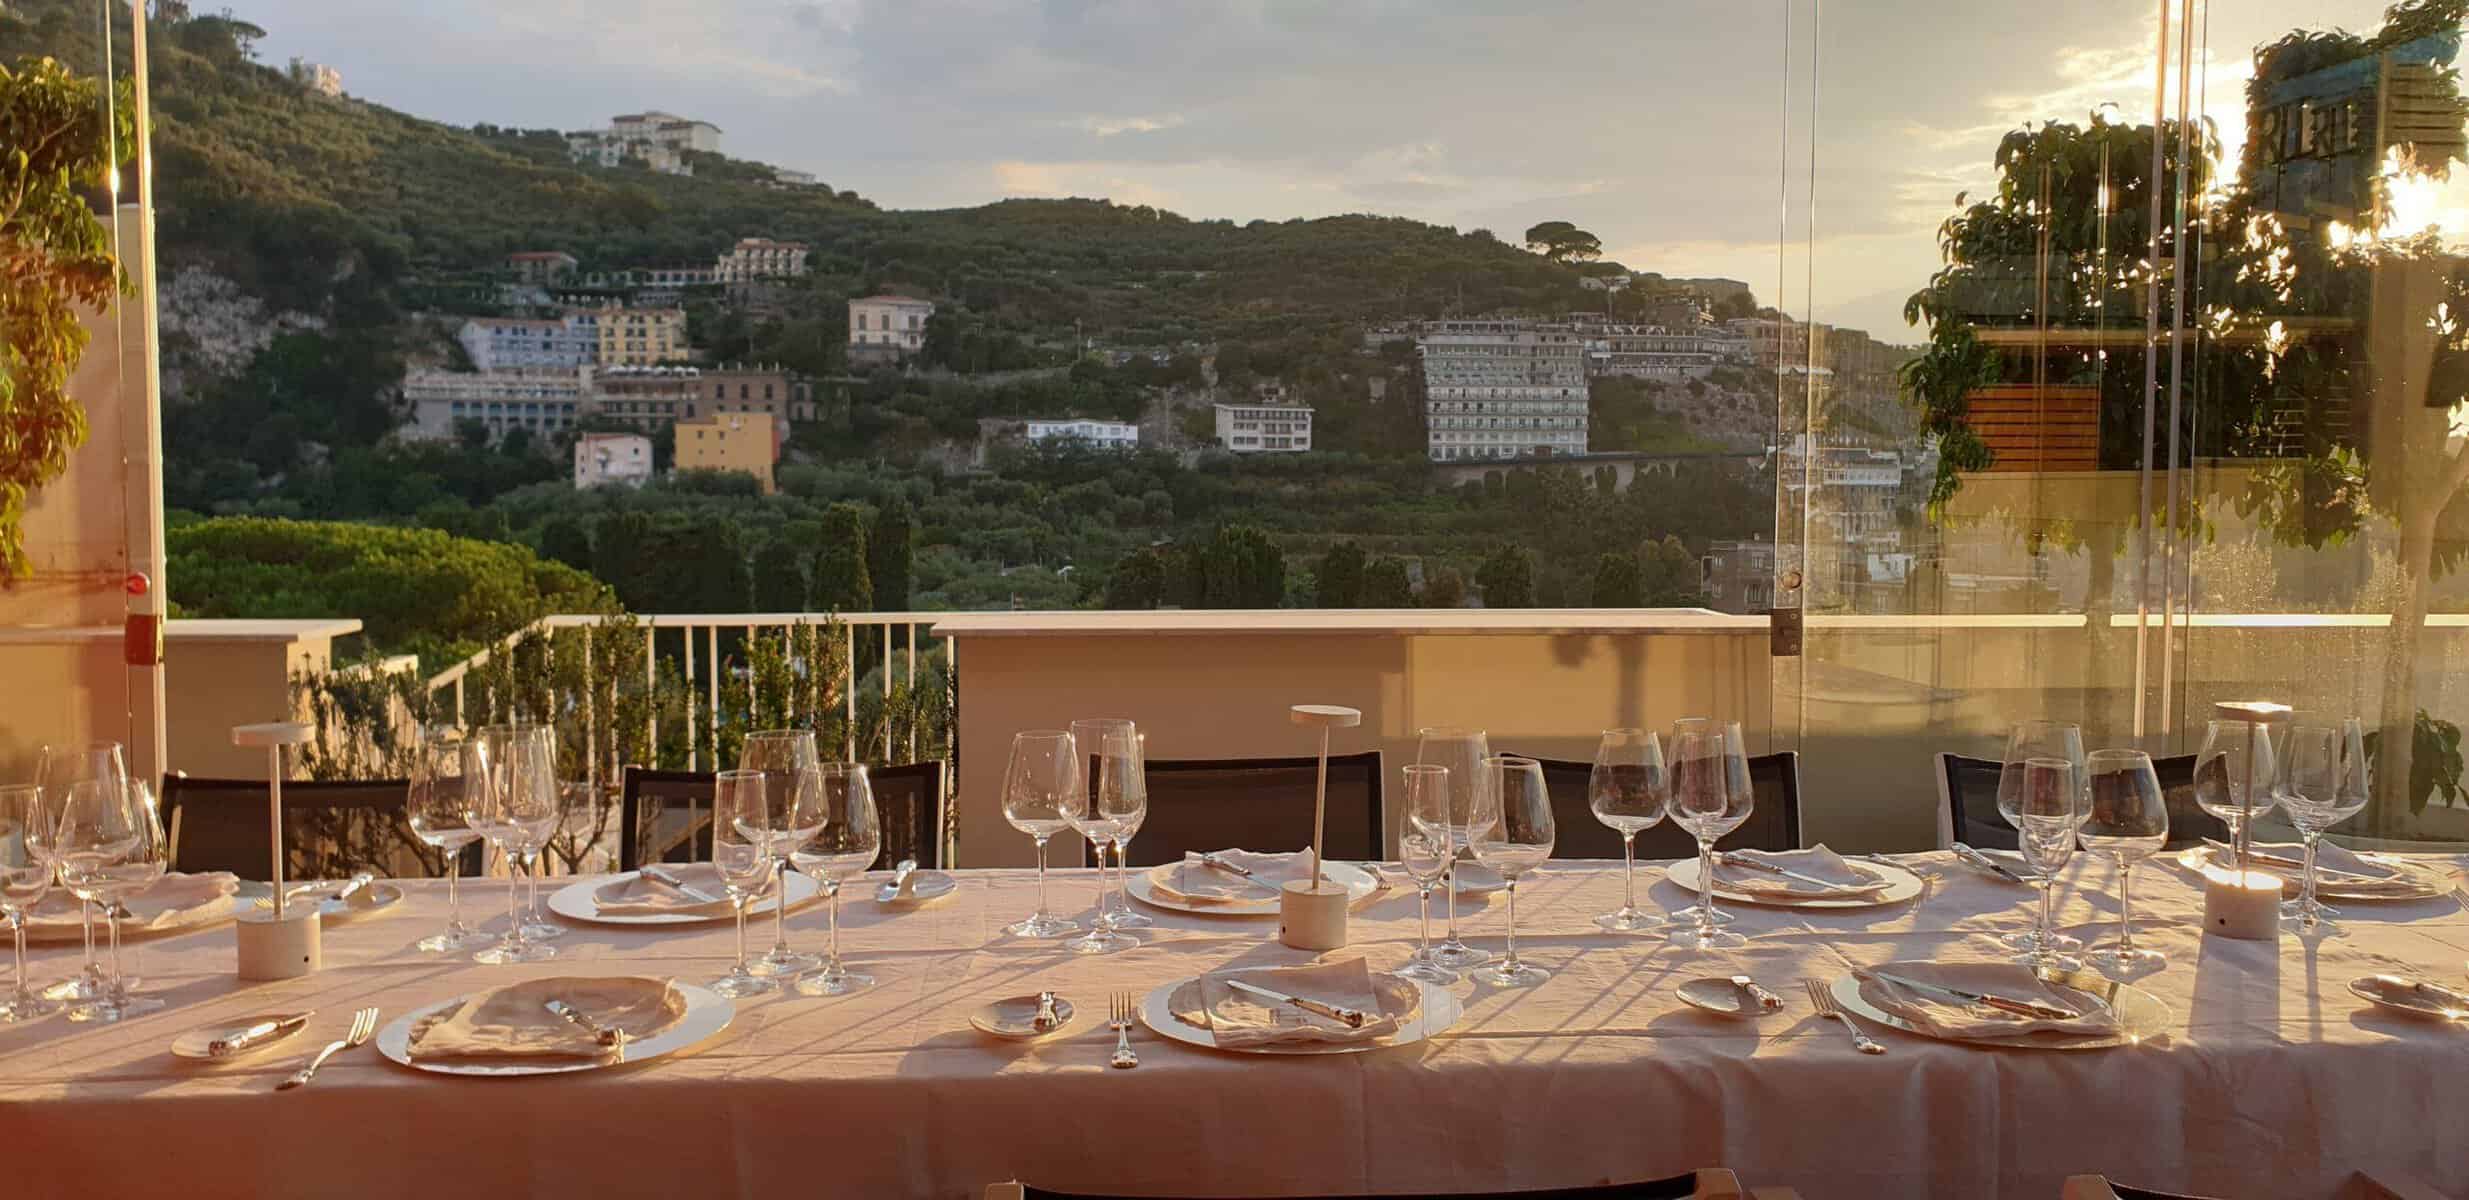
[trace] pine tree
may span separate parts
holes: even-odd
[[[1317,567],[1315,604],[1322,608],[1352,608],[1360,605],[1365,584],[1366,554],[1358,543],[1349,541],[1339,543],[1323,555]]]
[[[823,612],[866,612],[873,599],[873,587],[868,563],[866,509],[852,502],[840,502],[826,510],[811,570],[811,610]]]
[[[896,495],[879,510],[867,543],[874,611],[891,612],[907,611],[910,605],[915,535],[915,515],[905,497]]]

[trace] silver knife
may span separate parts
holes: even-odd
[[[1925,982],[1881,971],[1870,971],[1870,976],[1896,985],[2018,1015],[2053,1020],[2071,1020],[2081,1018],[2083,1014],[2077,1011],[2035,1001],[2018,999]]]
[[[623,1031],[596,1020],[578,1008],[562,1000],[552,999],[543,1004],[546,1010],[592,1035],[596,1043],[604,1047],[618,1046],[625,1038]]]
[[[1831,891],[1842,891],[1856,889],[1863,885],[1829,880],[1806,874],[1763,861],[1733,854],[1717,853],[1713,857],[1718,866],[1740,867],[1780,876],[1816,886]]]
[[[256,1023],[234,1034],[211,1040],[205,1049],[209,1057],[220,1058],[240,1053],[253,1047],[301,1028],[315,1014],[312,1010],[290,1016]]]
[[[2250,845],[2246,857],[2256,862],[2303,871],[2305,865],[2302,859],[2291,858]],[[2318,862],[2316,869],[2319,876],[2365,882],[2391,882],[2391,877],[2370,875],[2329,866]],[[2226,863],[2234,860],[2234,846],[2206,837],[2203,843],[2213,851],[2214,861]]]
[[[1957,842],[1952,844],[1951,850],[1958,859],[1976,868],[1990,872],[2009,882],[2026,886],[2030,882],[2017,872],[1968,844]]]
[[[1284,1004],[1338,1021],[1351,1029],[1360,1029],[1369,1019],[1364,1013],[1358,1010],[1293,996],[1261,987],[1236,979],[1228,978],[1223,981],[1230,987],[1258,997]]]
[[[657,865],[647,864],[638,871],[640,875],[672,889],[700,903],[712,904],[721,903],[721,898],[713,896],[701,889],[686,883],[673,873]]]
[[[1036,1009],[1032,1019],[1032,1028],[1041,1033],[1050,1031],[1061,1024],[1056,1004],[1058,995],[1052,989],[1040,991],[1036,998]]]
[[[1212,853],[1201,853],[1197,859],[1205,866],[1234,875],[1258,887],[1275,892],[1280,890],[1256,878],[1253,871],[1223,859]]]

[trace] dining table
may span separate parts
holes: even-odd
[[[295,980],[240,982],[229,924],[128,943],[129,969],[165,1007],[104,1026],[51,1017],[0,1027],[0,1188],[9,1195],[351,1196],[358,1200],[520,1195],[975,1197],[997,1180],[1100,1195],[1253,1197],[1538,1189],[1730,1167],[1750,1186],[1790,1185],[1807,1197],[2056,1197],[2065,1176],[2092,1171],[2143,1187],[2226,1196],[2332,1197],[2357,1171],[2469,1196],[2469,1143],[2452,1123],[2469,1110],[2469,1027],[2374,1009],[2347,989],[2359,976],[2399,972],[2458,986],[2469,954],[2464,896],[2346,905],[2338,935],[2241,942],[2203,934],[2201,881],[2159,858],[2134,874],[2137,939],[2167,954],[2165,967],[2131,981],[2168,1005],[2159,1032],[2135,1044],[2092,1050],[1995,1049],[1862,1024],[1886,1052],[1860,1054],[1843,1027],[1814,1013],[1801,983],[1895,960],[2005,960],[1998,937],[2032,923],[2038,894],[1934,852],[1896,856],[1925,882],[1916,898],[1869,908],[1814,909],[1727,902],[1744,947],[1702,952],[1594,926],[1623,896],[1620,863],[1552,860],[1518,885],[1518,948],[1550,978],[1516,990],[1461,980],[1457,1021],[1424,1040],[1357,1053],[1271,1056],[1218,1051],[1132,1030],[1139,1067],[1110,1069],[1109,1001],[1218,969],[1364,957],[1375,971],[1401,966],[1417,946],[1417,892],[1401,874],[1353,908],[1345,948],[1316,954],[1281,944],[1274,920],[1153,911],[1134,948],[1091,955],[1002,932],[1037,903],[1034,872],[962,869],[950,895],[905,907],[877,903],[871,882],[844,890],[839,912],[842,952],[876,982],[844,997],[744,997],[726,1029],[687,1053],[602,1070],[513,1079],[435,1076],[351,1048],[294,1091],[274,1085],[370,1005],[388,1022],[415,1008],[520,979],[634,974],[708,983],[735,955],[730,922],[649,929],[568,921],[553,961],[495,967],[414,947],[446,922],[446,884],[403,880],[403,901],[325,930],[321,969]],[[173,1057],[175,1035],[249,1014],[309,1009],[309,1028],[278,1048],[220,1064]],[[2058,886],[2056,922],[2092,942],[2115,936],[2116,868],[2085,855]],[[1052,989],[1073,1005],[1072,1022],[1041,1041],[998,1041],[969,1025],[980,1004]],[[1784,998],[1782,1010],[1757,1018],[1716,1015],[1679,1002],[1686,980],[1748,974]],[[1457,923],[1471,945],[1500,952],[1508,904],[1497,891],[1462,902]],[[1086,870],[1052,872],[1045,885],[1060,914],[1086,921],[1099,884]],[[1676,910],[1695,898],[1640,863],[1640,905]],[[798,949],[823,949],[826,914],[810,903],[788,919]],[[34,975],[58,980],[78,964],[75,944],[37,949]],[[466,883],[466,912],[489,913],[500,892]]]

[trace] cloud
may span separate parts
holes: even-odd
[[[1143,134],[1154,133],[1179,127],[1184,124],[1184,117],[1177,113],[1168,113],[1157,117],[1136,116],[1118,117],[1084,116],[1077,123],[1078,127],[1100,138],[1110,138],[1124,133]]]

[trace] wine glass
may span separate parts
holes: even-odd
[[[125,786],[127,775],[122,744],[105,740],[73,746],[44,747],[36,777],[53,820],[57,820],[59,808],[71,784],[93,781]],[[81,903],[83,962],[77,975],[46,990],[46,997],[72,1004],[100,999],[109,987],[96,953],[95,935],[96,906],[91,902]]]
[[[42,900],[52,881],[53,869],[43,850],[49,843],[47,812],[39,785],[0,785],[0,913],[10,924],[14,945],[13,987],[5,1002],[0,1002],[0,1024],[20,1022],[52,1013],[59,1006],[36,992],[27,985],[25,924],[33,908]]]
[[[1492,783],[1485,789],[1484,808],[1469,844],[1477,860],[1503,875],[1507,893],[1507,924],[1505,953],[1500,963],[1473,971],[1476,979],[1502,988],[1532,986],[1549,979],[1549,971],[1520,960],[1515,937],[1517,884],[1520,877],[1541,865],[1551,855],[1556,833],[1552,806],[1539,761],[1529,758],[1499,754],[1485,761]]]
[[[762,770],[737,769],[720,771],[715,778],[712,832],[712,861],[735,914],[737,956],[730,973],[710,985],[712,991],[725,997],[738,998],[770,992],[777,986],[774,980],[754,973],[747,958],[746,934],[749,905],[763,894],[778,870],[772,816],[767,805],[768,774]]]
[[[532,937],[519,904],[519,868],[531,867],[557,822],[559,795],[553,737],[547,726],[496,726],[483,731],[484,786],[474,788],[467,777],[464,792],[465,822],[497,846],[508,867],[508,930],[500,941],[475,953],[475,961],[495,965],[540,961],[554,957],[557,949]]]
[[[120,953],[122,900],[149,887],[165,873],[165,843],[159,820],[154,813],[150,788],[117,785],[107,780],[88,780],[69,785],[60,809],[54,843],[60,882],[83,901],[101,906],[109,920],[110,980],[102,997],[69,1008],[70,1021],[110,1023],[163,1005],[158,998],[130,996]]]
[[[459,887],[461,851],[482,836],[467,820],[467,788],[484,786],[487,758],[483,744],[448,732],[425,739],[414,764],[407,810],[408,824],[423,843],[439,850],[444,858],[449,888],[449,922],[445,930],[418,941],[414,948],[425,953],[442,953],[468,949],[486,937],[469,928],[460,918]]]
[[[2132,750],[2104,749],[2088,755],[2089,805],[2079,836],[2083,851],[2110,854],[2117,864],[2119,885],[2119,935],[2116,943],[2087,955],[2087,960],[2114,976],[2156,968],[2166,962],[2162,952],[2134,945],[2131,918],[2131,872],[2136,862],[2164,849],[2170,829],[2166,799],[2148,753]]]
[[[791,852],[795,867],[821,882],[827,899],[830,936],[822,969],[799,978],[794,989],[803,995],[840,995],[872,985],[873,976],[848,970],[839,957],[837,899],[844,883],[868,871],[882,850],[881,826],[867,766],[856,762],[833,762],[810,770],[811,778],[800,789],[807,799],[788,836],[800,836],[803,829],[814,828]]]
[[[2058,758],[2071,764],[2078,789],[2078,813],[2089,808],[2081,789],[2089,779],[2080,728],[2074,723],[2035,718],[2018,723],[2011,729],[2001,761],[1998,797],[1999,814],[2013,827],[2021,830],[2021,801],[2027,762],[2036,757]],[[1999,941],[2020,953],[2042,949],[2069,952],[2081,949],[2083,943],[2077,937],[2037,927],[2001,935]],[[2034,885],[2045,889],[2054,885],[2050,880],[2038,879]]]
[[[1399,836],[1400,864],[1417,886],[1420,929],[1418,950],[1406,965],[1391,973],[1397,976],[1445,986],[1456,982],[1459,974],[1432,961],[1429,894],[1446,876],[1452,856],[1453,842],[1450,830],[1449,770],[1437,764],[1417,763],[1403,767],[1404,823]]]
[[[798,796],[798,790],[817,777],[808,773],[820,763],[815,735],[810,729],[756,731],[745,735],[738,768],[766,772],[766,806],[775,817],[787,818],[821,811],[817,800]],[[815,968],[823,961],[812,954],[792,951],[785,934],[785,913],[788,906],[786,876],[793,866],[792,853],[816,834],[813,828],[778,826],[776,875],[781,897],[774,910],[775,939],[771,948],[750,966],[756,975],[795,976]]]
[[[2247,868],[2252,823],[2272,809],[2277,791],[2274,748],[2268,731],[2262,724],[2228,720],[2211,720],[2197,754],[2194,772],[2194,791],[2198,806],[2224,823],[2231,833],[2233,867],[2243,876]]]
[[[1075,820],[1085,814],[1089,799],[1082,781],[1083,766],[1073,734],[1063,730],[1032,730],[1015,734],[1004,780],[1003,812],[1010,825],[1034,838],[1038,862],[1038,907],[1032,915],[1005,928],[1005,932],[1023,938],[1057,939],[1078,931],[1077,922],[1055,916],[1049,911],[1046,890],[1047,846],[1053,835],[1074,827]]]
[[[1746,822],[1754,811],[1754,795],[1738,724],[1689,718],[1675,726],[1670,755],[1671,785],[1669,812],[1671,819],[1699,842],[1699,903],[1684,912],[1693,918],[1688,925],[1674,928],[1668,936],[1673,945],[1695,949],[1735,948],[1746,943],[1741,935],[1720,928],[1727,918],[1713,903],[1713,844]]]
[[[537,841],[526,850],[519,848],[508,860],[510,873],[519,859],[524,868],[524,903],[515,918],[527,942],[544,942],[566,936],[566,928],[549,920],[540,912],[537,889],[539,869],[543,862],[542,852],[555,834],[559,818],[555,815],[533,838],[533,826],[527,823],[516,830],[526,841]],[[550,798],[555,811],[562,813],[562,791],[554,783],[555,732],[551,726],[533,722],[513,722],[482,727],[481,734],[491,756],[490,761],[502,771],[510,761],[511,746],[522,739],[544,743],[550,771]],[[540,761],[536,754],[526,761],[536,764]]]
[[[2303,935],[2338,932],[2327,918],[2337,913],[2317,899],[2317,854],[2320,841],[2326,831],[2362,810],[2369,800],[2361,721],[2351,717],[2339,728],[2304,724],[2291,729],[2285,737],[2286,766],[2280,790],[2280,803],[2303,841],[2305,867],[2298,901],[2283,905],[2284,918]]]
[[[1094,748],[1098,779],[1094,794],[1083,814],[1074,820],[1074,826],[1089,840],[1100,860],[1097,912],[1087,933],[1064,944],[1076,953],[1103,953],[1135,947],[1138,942],[1120,930],[1109,907],[1104,858],[1108,845],[1122,841],[1127,823],[1134,826],[1146,815],[1145,783],[1139,735],[1126,726],[1098,730],[1096,743],[1083,743],[1075,732],[1075,745]]]
[[[1419,730],[1416,763],[1444,767],[1454,784],[1448,789],[1449,815],[1447,826],[1451,841],[1446,890],[1446,932],[1442,944],[1430,950],[1426,961],[1456,972],[1490,962],[1489,952],[1467,945],[1460,937],[1457,924],[1457,864],[1461,855],[1469,851],[1476,813],[1489,782],[1485,762],[1491,756],[1485,731],[1433,726]]]
[[[1131,739],[1134,761],[1121,765],[1120,788],[1128,789],[1114,804],[1116,834],[1111,841],[1115,875],[1114,903],[1106,908],[1101,891],[1100,923],[1117,930],[1150,927],[1153,923],[1149,917],[1133,909],[1124,890],[1128,844],[1145,821],[1147,810],[1145,783],[1145,740],[1132,720],[1117,718],[1085,718],[1072,721],[1070,728],[1078,748],[1100,760],[1110,738],[1118,734]],[[1101,805],[1107,783],[1101,760],[1096,766]],[[1101,872],[1107,867],[1106,846],[1099,846],[1096,851]]]
[[[1635,729],[1616,729],[1603,732],[1589,777],[1588,800],[1596,819],[1620,834],[1624,851],[1624,903],[1618,911],[1595,917],[1595,924],[1610,932],[1633,932],[1660,926],[1661,920],[1636,908],[1634,882],[1634,838],[1638,833],[1659,823],[1665,816],[1669,800],[1669,777],[1659,739],[1652,732]]]
[[[2074,765],[2062,758],[2036,757],[2024,761],[2017,794],[2019,845],[2024,861],[2041,880],[2038,925],[2043,935],[2035,946],[2017,955],[2015,961],[2042,971],[2080,971],[2083,961],[2061,951],[2048,935],[2053,927],[2054,881],[2073,856],[2081,833],[2083,804],[2079,803]]]

